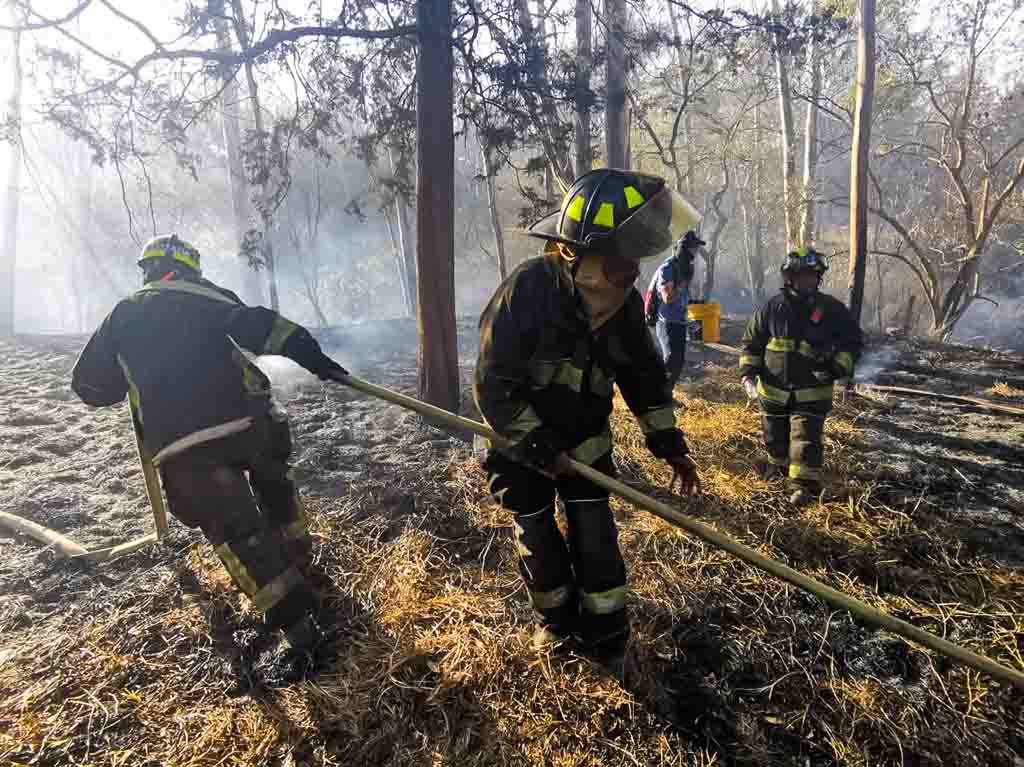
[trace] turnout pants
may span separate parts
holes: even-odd
[[[170,512],[186,526],[200,528],[215,550],[237,587],[246,594],[269,628],[286,628],[303,618],[314,606],[313,595],[302,572],[308,563],[311,541],[307,530],[306,517],[288,466],[291,445],[290,430],[282,412],[274,410],[246,431],[197,446],[165,460],[160,467]]]
[[[489,475],[489,489],[499,502],[515,515],[515,535],[520,572],[529,592],[530,600],[541,621],[557,633],[566,634],[579,630],[585,641],[596,643],[620,637],[629,631],[625,606],[626,570],[618,545],[617,531],[607,492],[585,479],[573,476],[550,479],[492,450],[485,465]],[[569,534],[564,538],[556,522],[556,496],[562,500]],[[595,463],[593,468],[612,475],[614,468],[610,453]]]
[[[790,479],[815,491],[820,490],[824,458],[823,431],[826,418],[831,406],[830,402],[791,403],[783,405],[762,399],[761,404],[764,440],[770,463],[784,468],[788,466],[788,475]]]
[[[671,323],[659,320],[656,325],[656,334],[667,370],[667,380],[672,389],[680,378],[685,362],[687,338],[687,325],[683,323]]]

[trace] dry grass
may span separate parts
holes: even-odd
[[[1004,382],[998,382],[990,388],[987,393],[996,396],[1015,399],[1024,399],[1024,389],[1014,387]]]
[[[262,678],[256,659],[262,640],[247,605],[235,595],[208,546],[185,545],[156,567],[132,575],[44,631],[9,632],[0,677],[0,762],[5,764],[154,765],[270,764],[291,765],[947,765],[1012,765],[1024,747],[1021,694],[891,636],[878,633],[645,514],[615,502],[631,579],[635,636],[630,673],[623,687],[576,653],[538,657],[528,649],[529,611],[516,574],[507,516],[486,497],[484,477],[469,454],[425,450],[421,457],[350,486],[344,498],[311,501],[322,566],[333,584],[324,611],[331,644],[318,673],[305,680]],[[795,513],[786,507],[782,488],[756,479],[751,469],[760,444],[758,414],[745,404],[730,371],[715,371],[685,393],[682,421],[704,477],[705,496],[680,503],[686,511],[858,598],[1024,670],[1024,573],[966,557],[943,519],[897,497],[861,449],[853,404],[840,405],[827,430],[827,471],[833,492],[824,502]],[[620,402],[614,415],[621,475],[665,499],[669,471],[648,456],[638,429]]]

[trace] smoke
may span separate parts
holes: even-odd
[[[874,383],[881,374],[894,366],[899,357],[899,351],[891,346],[866,352],[858,362],[855,372],[854,379],[855,383],[869,384]]]
[[[962,343],[1001,348],[1017,351],[1024,351],[1024,298],[998,298],[998,306],[982,301],[975,301],[957,325],[954,332],[954,340]]]

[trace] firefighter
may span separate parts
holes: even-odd
[[[613,406],[613,382],[639,421],[651,453],[671,464],[686,494],[698,492],[698,473],[676,421],[664,365],[645,326],[643,303],[633,284],[639,272],[637,261],[657,256],[699,220],[699,215],[658,177],[602,168],[577,179],[564,198],[561,210],[532,225],[528,233],[545,241],[541,256],[525,261],[498,288],[480,319],[480,347],[474,386],[475,403],[490,426],[513,443],[511,450],[490,449],[484,463],[491,493],[515,516],[515,533],[521,573],[540,623],[532,643],[539,650],[577,633],[597,656],[611,663],[623,658],[629,631],[626,609],[626,573],[607,491],[578,476],[559,474],[555,460],[564,453],[605,473],[614,473],[609,417]],[[568,527],[567,541],[560,533],[555,516],[556,494],[561,498]]]
[[[658,302],[657,309],[656,334],[667,370],[670,389],[674,388],[679,379],[685,364],[687,337],[687,314],[690,297],[689,286],[694,274],[694,260],[697,249],[707,244],[692,231],[688,231],[678,245],[676,252],[663,262],[652,279],[651,292],[656,291]]]
[[[805,505],[820,495],[823,460],[823,430],[826,417],[832,406],[833,381],[851,377],[863,343],[861,329],[843,303],[819,290],[827,264],[815,250],[807,248],[789,252],[782,266],[783,286],[781,292],[757,312],[747,323],[740,362],[740,375],[748,397],[760,403],[767,460],[761,467],[762,477],[771,480],[788,476],[795,487],[789,501],[795,506]]]
[[[98,407],[118,404],[127,394],[140,417],[144,448],[161,474],[171,513],[188,527],[199,527],[213,547],[233,580],[262,615],[267,628],[283,630],[282,646],[305,652],[317,642],[313,592],[304,573],[309,562],[311,544],[304,511],[287,463],[292,446],[288,421],[271,398],[269,381],[244,353],[285,355],[324,380],[345,370],[324,354],[310,332],[267,308],[245,306],[236,295],[201,277],[199,250],[174,235],[155,237],[144,246],[138,265],[143,272],[143,289],[117,304],[85,346],[72,372],[72,388],[85,403]]]

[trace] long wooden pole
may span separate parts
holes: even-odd
[[[861,25],[858,38],[858,65],[854,130],[851,160],[850,201],[849,309],[859,324],[862,309],[866,271],[867,243],[867,189],[872,107],[875,75],[875,0],[859,0],[859,12]]]
[[[973,652],[902,620],[891,616],[768,557],[705,524],[682,513],[588,466],[563,455],[560,460],[564,468],[613,493],[752,565],[816,596],[834,607],[848,611],[870,624],[883,628],[976,669],[1024,689],[1024,673],[1005,666],[992,659]],[[425,417],[453,428],[483,436],[498,446],[508,446],[509,442],[484,424],[454,414],[410,397],[352,376],[338,375],[335,380],[356,390],[416,412]]]
[[[153,513],[157,540],[162,540],[168,531],[168,521],[162,494],[160,480],[154,465],[144,446],[141,419],[134,404],[129,399],[129,406],[136,444],[145,482],[148,497]]]

